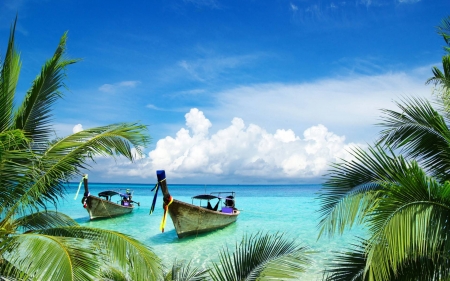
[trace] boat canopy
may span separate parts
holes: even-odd
[[[110,191],[104,191],[99,193],[98,196],[101,197],[105,197],[110,196],[119,195],[124,198],[128,198],[130,195],[117,192],[118,191],[114,191],[108,190]]]
[[[193,199],[208,200],[217,199],[215,198],[219,199],[223,198],[218,196],[207,194],[200,194],[202,195],[198,195],[191,198]]]

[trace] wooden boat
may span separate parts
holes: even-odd
[[[191,199],[200,201],[200,206],[183,202],[172,198],[168,189],[164,170],[157,170],[158,184],[161,188],[164,198],[164,207],[168,212],[171,218],[179,239],[188,236],[211,231],[222,228],[235,222],[240,212],[235,206],[235,192],[219,192],[194,196]],[[213,207],[210,200],[217,200]],[[207,202],[206,206],[202,206],[202,202]]]
[[[82,200],[83,206],[88,212],[91,220],[98,218],[108,218],[122,215],[126,214],[131,213],[134,207],[133,203],[141,204],[132,200],[131,200],[133,191],[128,188],[124,194],[118,191],[109,190],[100,192],[98,196],[94,196],[89,193],[88,184],[88,179],[86,174],[83,178],[84,188],[85,189],[84,196]]]

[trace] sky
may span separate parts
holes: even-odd
[[[21,54],[22,68],[16,98],[20,102],[45,61],[51,57],[62,35],[68,31],[67,57],[82,59],[67,69],[63,99],[56,103],[54,109],[54,136],[64,136],[80,130],[120,122],[139,122],[148,126],[148,132],[152,139],[144,154],[132,163],[125,159],[97,158],[88,174],[91,182],[156,183],[156,170],[165,169],[169,183],[228,184],[282,184],[321,183],[332,162],[352,159],[349,150],[373,144],[380,130],[380,108],[396,109],[396,103],[411,97],[433,98],[433,86],[425,84],[433,66],[440,66],[444,42],[435,29],[450,13],[450,0],[364,0],[330,1],[311,0],[233,1],[214,0],[116,1],[56,0],[1,0],[0,5],[0,56],[5,53],[11,26],[17,14],[16,45]]]

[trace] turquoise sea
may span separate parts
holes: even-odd
[[[313,264],[301,280],[322,280],[321,270],[325,267],[325,259],[332,259],[333,251],[340,251],[350,246],[353,241],[354,235],[361,235],[360,231],[354,231],[345,235],[332,238],[323,237],[318,240],[318,216],[319,203],[316,199],[320,185],[169,185],[169,190],[172,196],[180,201],[192,202],[191,197],[198,194],[207,194],[218,191],[236,191],[236,207],[242,211],[236,223],[225,228],[209,233],[178,239],[171,220],[168,215],[165,232],[161,233],[159,227],[163,213],[162,202],[162,193],[159,194],[154,213],[149,215],[150,209],[154,194],[151,190],[155,184],[121,184],[89,183],[90,194],[97,195],[100,191],[109,190],[130,189],[134,191],[133,200],[140,202],[140,207],[136,207],[131,214],[113,218],[90,221],[87,211],[83,207],[81,202],[83,191],[83,186],[76,200],[74,199],[79,183],[68,183],[67,188],[68,195],[60,202],[58,210],[72,217],[80,224],[85,226],[115,230],[128,234],[147,245],[161,258],[165,266],[170,267],[175,259],[180,260],[192,260],[193,264],[204,268],[212,262],[218,261],[219,251],[227,247],[233,252],[237,242],[246,234],[254,234],[259,231],[272,233],[281,232],[301,245],[306,245],[318,253],[311,256],[313,260]]]

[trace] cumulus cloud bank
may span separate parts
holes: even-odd
[[[257,124],[272,132],[280,128],[298,128],[305,129],[317,124],[323,124],[330,130],[339,134],[345,134],[347,141],[362,142],[370,142],[378,136],[379,127],[373,125],[379,122],[381,108],[396,109],[395,101],[400,101],[403,96],[422,97],[430,97],[431,90],[430,86],[424,84],[428,76],[428,67],[424,75],[420,69],[410,73],[388,73],[370,76],[354,75],[320,80],[311,82],[286,84],[280,83],[269,83],[243,86],[230,89],[221,92],[216,95],[221,106],[204,109],[205,114],[212,120],[215,125],[221,127],[225,126],[222,120],[226,122],[237,115],[249,123]]]
[[[227,182],[245,182],[298,181],[302,179],[317,178],[326,172],[329,162],[341,159],[349,159],[348,149],[355,144],[345,144],[345,136],[337,136],[321,124],[306,129],[301,137],[292,130],[279,129],[272,134],[255,124],[246,125],[241,118],[234,118],[229,126],[220,130],[213,134],[208,131],[213,125],[205,116],[203,112],[194,107],[185,115],[186,123],[186,128],[181,128],[174,137],[168,136],[158,141],[154,150],[149,152],[148,156],[131,165],[115,165],[109,167],[109,174],[148,177],[153,178],[156,170],[164,169],[171,179],[188,179],[192,181],[203,181],[208,178],[223,179]]]

